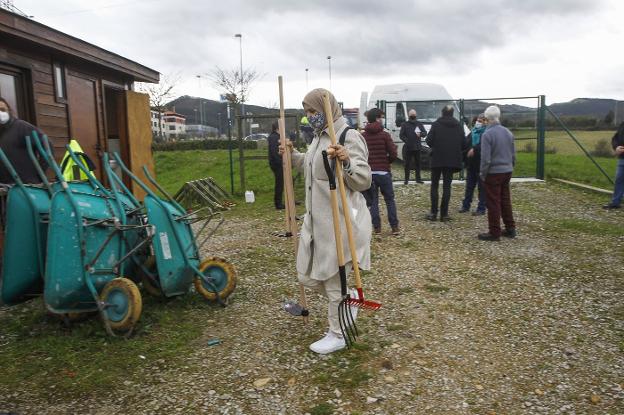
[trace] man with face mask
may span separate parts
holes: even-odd
[[[416,110],[410,109],[408,114],[409,118],[407,121],[402,124],[399,137],[405,143],[403,152],[404,156],[404,163],[405,175],[404,184],[407,185],[409,181],[410,171],[414,165],[416,172],[416,183],[424,183],[421,179],[420,157],[421,153],[421,138],[426,137],[427,133],[423,124],[416,119],[417,115]]]
[[[15,169],[18,175],[24,183],[41,183],[41,179],[38,174],[28,154],[25,138],[27,136],[32,136],[32,132],[36,131],[39,136],[43,134],[39,129],[31,124],[12,115],[12,111],[8,101],[0,96],[0,146]],[[11,184],[14,182],[4,164],[0,163],[0,183],[7,184]],[[39,156],[39,161],[45,171],[47,166]],[[34,148],[35,154],[38,154],[36,148]]]

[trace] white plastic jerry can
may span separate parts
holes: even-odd
[[[245,199],[246,203],[254,203],[255,201],[255,196],[253,191],[246,191],[245,194]]]

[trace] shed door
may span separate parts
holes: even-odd
[[[146,166],[151,175],[155,177],[152,149],[152,136],[149,101],[149,96],[145,94],[132,91],[126,91],[127,126],[128,136],[129,166],[132,171],[139,179],[147,184],[151,187],[142,170],[143,166]],[[139,186],[133,183],[132,190],[136,197],[140,199],[144,197],[145,193]]]
[[[99,154],[101,147],[99,141],[98,126],[96,85],[95,81],[72,75],[67,75],[67,82],[68,102],[71,127],[71,138],[77,140],[85,153],[89,156],[96,166],[96,176],[102,177],[101,161]]]

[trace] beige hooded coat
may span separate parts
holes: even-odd
[[[316,134],[306,153],[292,152],[293,168],[305,172],[306,212],[302,226],[297,259],[297,270],[299,274],[322,282],[334,276],[338,273],[338,267],[330,199],[329,182],[324,168],[322,153],[332,143],[326,129]],[[350,164],[349,169],[344,171],[344,181],[350,209],[357,254],[360,268],[370,270],[370,245],[372,229],[370,214],[363,196],[360,192],[367,190],[371,185],[371,172],[368,162],[368,151],[365,140],[359,132],[352,129],[347,132],[344,145],[349,153]],[[331,96],[335,132],[338,140],[347,125],[346,121],[342,116],[337,103]],[[341,227],[345,259],[348,264],[351,258],[339,191],[337,187],[338,198],[340,207]],[[304,103],[323,113],[318,101],[306,101],[316,90],[306,96]]]

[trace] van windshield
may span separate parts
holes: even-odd
[[[417,120],[425,122],[432,122],[436,120],[441,116],[441,112],[444,106],[451,105],[454,107],[454,117],[459,120],[459,111],[454,101],[407,101],[407,110],[415,109],[417,113]]]

